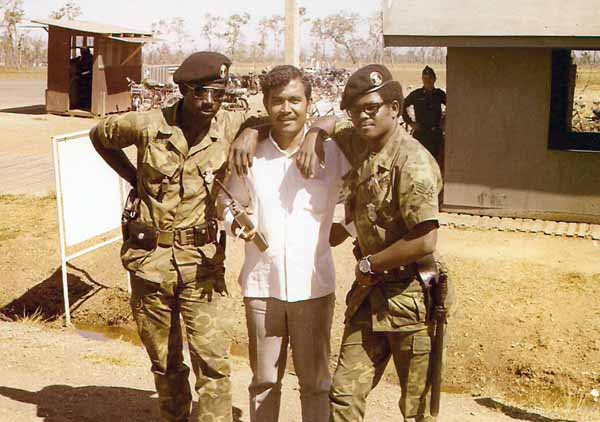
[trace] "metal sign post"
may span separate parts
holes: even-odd
[[[87,131],[52,137],[53,149],[60,248],[62,283],[66,325],[71,325],[70,305],[67,272],[67,262],[114,243],[123,240],[121,235],[104,240],[77,252],[67,255],[67,248],[75,246],[111,232],[120,227],[120,218],[125,192],[124,182],[104,162],[94,150]],[[127,274],[127,283],[129,291],[129,275]]]

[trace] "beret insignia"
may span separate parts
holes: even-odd
[[[372,71],[369,77],[371,82],[374,86],[378,86],[382,84],[383,82],[383,76],[380,72],[376,71]]]

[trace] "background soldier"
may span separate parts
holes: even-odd
[[[403,119],[412,129],[412,133],[413,137],[419,140],[435,158],[443,170],[444,132],[442,105],[446,106],[446,93],[439,88],[435,88],[436,76],[435,71],[427,65],[422,72],[423,87],[413,91],[405,98],[402,114]],[[414,107],[415,120],[413,121],[407,110],[410,106]]]
[[[127,225],[128,236],[123,243],[122,260],[125,268],[130,271],[132,287],[131,306],[141,339],[150,357],[163,420],[171,422],[188,421],[191,405],[191,393],[188,379],[189,369],[183,362],[180,314],[185,325],[192,364],[196,377],[196,390],[199,396],[198,421],[227,422],[232,420],[232,409],[228,355],[230,344],[225,314],[218,312],[220,297],[226,290],[224,282],[224,245],[219,242],[216,218],[214,179],[222,176],[229,146],[245,117],[243,113],[219,112],[231,61],[220,53],[200,52],[193,54],[184,61],[173,76],[184,97],[171,108],[108,117],[92,129],[89,135],[97,151],[116,172],[135,187],[139,199],[137,208],[132,211],[134,217]],[[137,170],[127,158],[122,149],[131,145],[137,146]],[[213,296],[213,290],[221,294]]]

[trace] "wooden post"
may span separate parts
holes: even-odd
[[[300,45],[299,22],[299,10],[297,0],[285,0],[285,51],[284,56],[285,64],[292,65],[298,67],[300,66]]]

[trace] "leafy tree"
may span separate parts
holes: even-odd
[[[151,30],[153,37],[161,41],[146,46],[144,51],[147,55],[146,61],[153,64],[164,63],[177,63],[183,60],[187,55],[192,39],[185,26],[185,19],[181,17],[176,17],[168,19],[162,19],[152,23]]]
[[[4,10],[2,18],[2,25],[5,29],[2,39],[2,51],[3,49],[6,64],[18,67],[20,67],[20,51],[19,47],[22,47],[23,41],[22,39],[23,35],[19,36],[17,32],[17,26],[24,18],[23,0],[6,0],[1,5]]]
[[[55,10],[50,14],[50,18],[55,19],[61,19],[65,18],[68,20],[73,20],[82,15],[82,11],[79,5],[74,1],[69,0],[61,7]]]
[[[382,63],[384,51],[383,30],[383,11],[377,11],[368,18],[368,38],[370,46],[371,56],[370,61],[378,63]]]
[[[312,44],[313,56],[314,59],[320,61],[325,61],[325,44],[328,38],[328,37],[324,30],[324,24],[323,19],[316,18],[312,20],[311,27],[311,37],[313,40]]]
[[[350,13],[344,11],[327,16],[323,21],[321,29],[325,37],[331,40],[334,44],[343,48],[351,59],[353,64],[357,64],[357,58],[355,53],[355,49],[359,43],[359,39],[357,35],[357,30],[360,23],[360,16],[356,13]]]
[[[228,52],[232,55],[230,56],[235,56],[237,46],[240,40],[241,36],[242,27],[246,26],[250,20],[250,15],[246,12],[243,14],[233,14],[227,19],[225,23],[226,31],[222,34],[226,40],[228,47]]]
[[[219,37],[219,35],[223,33],[222,27],[224,23],[224,19],[220,16],[213,15],[209,13],[206,13],[203,18],[203,23],[201,27],[201,31],[208,43],[208,50],[212,52],[214,48],[216,48],[214,43]]]

